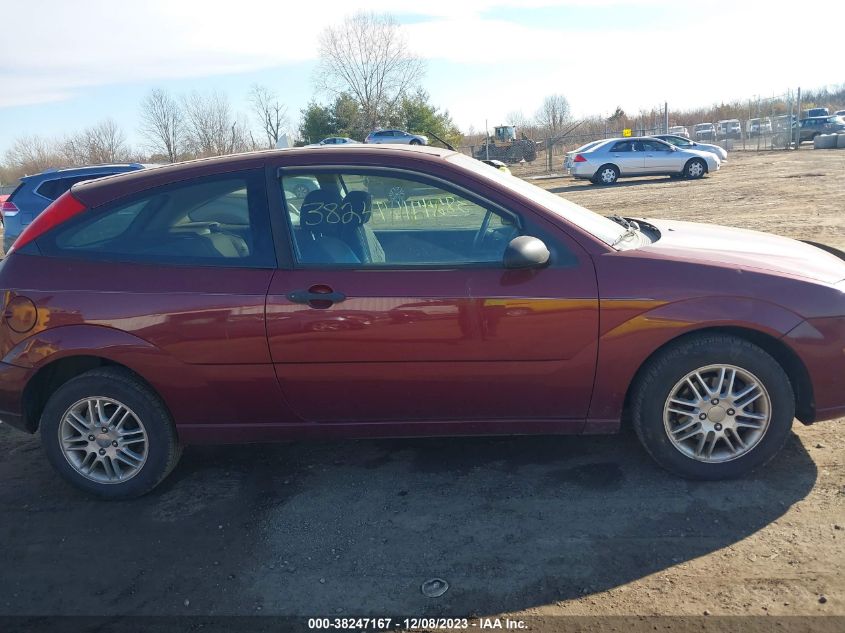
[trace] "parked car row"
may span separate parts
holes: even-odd
[[[747,119],[743,127],[739,119],[726,119],[711,123],[704,122],[694,125],[690,135],[685,126],[674,126],[669,128],[669,134],[680,136],[686,136],[697,141],[717,141],[731,139],[752,138],[771,135],[798,125],[803,129],[808,128],[808,133],[802,133],[802,140],[813,140],[812,129],[824,121],[828,124],[835,124],[833,117],[841,117],[845,114],[845,110],[838,110],[832,116],[826,108],[810,108],[802,111],[802,116],[800,120],[794,115],[780,115],[773,117],[755,117]]]

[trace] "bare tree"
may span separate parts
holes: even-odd
[[[30,135],[17,138],[5,154],[5,166],[10,176],[5,176],[11,180],[24,175],[37,173],[51,167],[61,166],[63,161],[56,151],[53,145],[42,137],[35,135]]]
[[[336,96],[348,92],[360,103],[364,122],[369,129],[376,127],[382,119],[390,114],[411,88],[415,87],[424,74],[424,62],[411,53],[406,39],[400,29],[398,22],[392,16],[363,12],[357,12],[338,27],[327,27],[322,33],[319,40],[320,61],[316,76],[317,88]]]
[[[130,156],[130,151],[127,145],[124,133],[113,120],[109,118],[66,138],[61,146],[61,152],[68,163],[72,165],[101,164],[127,161]]]
[[[570,119],[570,107],[567,99],[562,93],[546,96],[537,114],[537,118],[539,125],[545,128],[549,132],[553,134],[560,132],[564,126]]]
[[[152,89],[141,103],[141,117],[140,131],[146,140],[151,151],[164,154],[170,163],[178,161],[185,149],[185,125],[184,114],[178,100],[162,89]]]
[[[276,93],[265,86],[256,83],[251,89],[249,95],[249,100],[255,116],[260,122],[262,132],[266,135],[268,148],[274,148],[285,129],[289,124],[286,106],[279,101]]]
[[[231,110],[228,99],[225,94],[218,92],[205,94],[194,92],[183,98],[183,107],[185,115],[187,143],[194,155],[204,157],[221,155],[253,149],[255,144],[244,123],[236,119]]]
[[[505,118],[507,124],[522,128],[531,127],[531,120],[526,116],[522,110],[515,110],[508,113]]]

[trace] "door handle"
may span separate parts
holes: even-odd
[[[315,285],[306,290],[295,290],[288,293],[287,297],[291,302],[308,304],[312,307],[328,307],[333,304],[344,301],[347,296],[343,293],[334,291],[329,286],[321,285]]]

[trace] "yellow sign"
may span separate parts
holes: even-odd
[[[623,128],[622,136],[625,137],[631,137],[632,135],[632,129],[628,128],[624,129]]]

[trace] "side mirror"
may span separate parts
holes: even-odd
[[[550,257],[550,253],[544,242],[537,238],[530,236],[518,236],[512,240],[506,247],[503,258],[503,264],[506,269],[518,269],[537,268],[545,266],[549,261]]]

